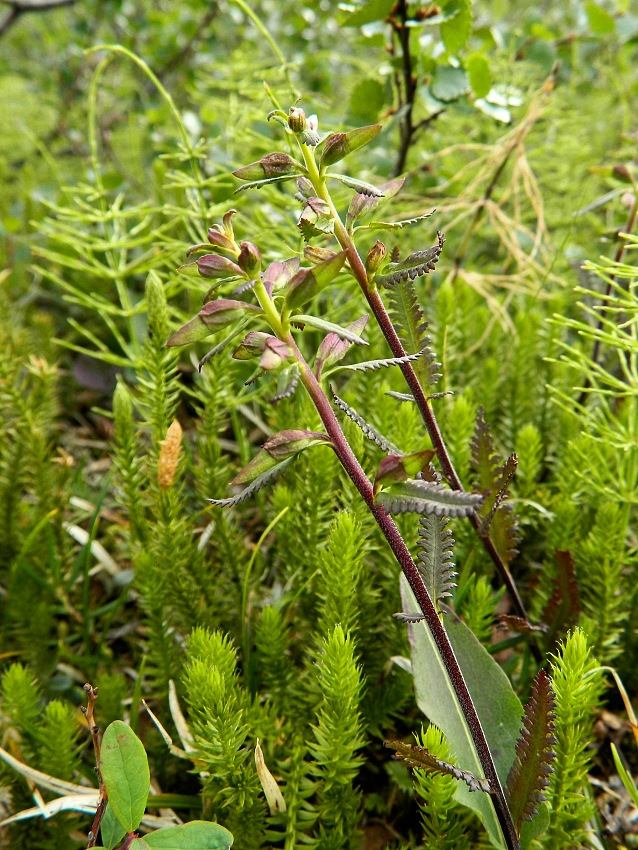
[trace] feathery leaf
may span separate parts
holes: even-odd
[[[423,516],[419,521],[419,552],[417,566],[433,601],[436,603],[452,596],[451,589],[456,586],[455,578],[456,572],[452,562],[454,541],[449,525],[449,518],[433,515]]]
[[[411,767],[424,769],[430,772],[449,775],[458,780],[465,782],[470,791],[482,791],[486,793],[491,793],[491,785],[488,779],[475,777],[470,771],[463,770],[454,765],[433,756],[427,749],[414,745],[406,744],[400,741],[385,741],[385,746],[396,751],[395,759],[403,760]]]
[[[332,390],[335,405],[345,413],[361,430],[365,436],[387,453],[399,455],[403,454],[401,450],[383,436],[379,431],[369,424],[352,408],[344,401]]]
[[[451,490],[445,486],[422,480],[410,480],[403,483],[394,485],[378,493],[375,498],[376,503],[383,506],[389,514],[412,513],[456,517],[469,515],[481,505],[482,495],[463,491]]]
[[[443,234],[439,231],[437,245],[424,251],[415,252],[402,261],[389,264],[385,273],[376,275],[375,280],[377,285],[389,288],[396,286],[400,282],[427,274],[435,268],[442,251],[444,240]]]

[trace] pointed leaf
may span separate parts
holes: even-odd
[[[446,617],[446,629],[484,730],[500,781],[504,783],[513,762],[523,709],[505,673],[468,628],[451,611]],[[443,732],[451,749],[456,763],[477,776],[482,776],[481,765],[459,704],[435,643],[426,624],[419,623],[407,626],[412,650],[412,668],[418,705],[427,718]],[[454,794],[460,802],[477,812],[488,831],[492,845],[501,848],[505,846],[491,800],[488,795],[470,794],[467,788],[460,784]],[[404,611],[415,611],[419,607],[403,575],[401,581],[401,593]]]
[[[318,235],[331,234],[334,230],[334,219],[329,205],[322,199],[316,197],[312,197],[307,200],[297,224],[304,238],[308,240]]]
[[[342,25],[348,27],[359,27],[372,22],[385,20],[390,14],[394,5],[394,0],[368,0],[354,11],[344,20]]]
[[[235,177],[239,179],[251,181],[260,181],[266,178],[289,175],[291,176],[306,175],[307,171],[304,166],[285,153],[277,152],[273,152],[263,157],[258,161],[246,166],[244,166],[232,172]]]
[[[390,288],[396,286],[400,281],[410,280],[428,273],[435,268],[442,251],[444,240],[443,234],[439,232],[437,245],[425,251],[416,252],[407,257],[404,261],[397,263],[390,263],[383,274],[377,274],[375,278],[377,285]]]
[[[207,278],[224,279],[238,276],[243,278],[245,275],[243,269],[234,262],[227,258],[214,254],[207,254],[198,258],[195,263],[197,267],[199,274]]]
[[[346,218],[346,227],[350,231],[356,219],[361,215],[372,211],[379,203],[382,198],[373,196],[368,196],[361,194],[357,194],[352,199],[349,206]],[[396,196],[405,183],[405,177],[397,178],[378,187],[383,193],[383,200]]]
[[[352,343],[360,344],[359,339],[362,343],[367,344],[360,336],[368,320],[368,316],[363,316],[353,322],[344,329],[352,336],[345,336],[342,328],[335,329],[326,336],[320,345],[315,358],[314,369],[316,376],[319,380],[324,369],[333,365],[341,360],[345,355]],[[306,317],[296,317],[302,319]]]
[[[264,486],[286,470],[294,458],[289,458],[266,469],[263,473],[253,480],[251,484],[234,497],[223,499],[207,499],[206,501],[216,506],[223,507],[231,507],[245,500],[256,493]]]
[[[367,230],[385,230],[389,231],[398,230],[425,220],[430,218],[436,210],[433,210],[432,212],[411,218],[401,220],[394,222],[387,222],[374,220],[362,225],[356,227],[354,231]]]
[[[376,371],[382,368],[386,368],[403,364],[409,362],[415,362],[423,355],[424,350],[413,354],[406,355],[402,357],[381,359],[381,360],[364,361],[360,363],[351,364],[340,368],[352,371]]]
[[[231,833],[219,824],[206,821],[192,821],[182,825],[160,829],[146,835],[144,839],[148,846],[160,850],[230,850],[233,842],[233,837]]]
[[[283,460],[291,457],[311,446],[318,444],[331,444],[329,439],[326,435],[315,432],[300,430],[284,430],[268,438],[258,453],[238,475],[232,480],[231,485],[247,484],[255,480]]]
[[[269,334],[262,332],[250,331],[244,338],[232,355],[233,360],[234,359],[243,361],[260,357],[263,352],[267,340],[276,338]]]
[[[437,773],[450,776],[465,783],[468,787],[470,792],[481,791],[489,794],[492,790],[489,780],[485,778],[479,779],[472,773],[461,769],[436,757],[425,748],[414,745],[406,744],[400,741],[386,741],[383,745],[396,751],[395,758],[404,760],[410,767],[424,770],[430,773]]]
[[[295,324],[307,324],[322,331],[326,331],[334,335],[350,344],[355,344],[367,347],[368,343],[357,333],[356,329],[365,327],[367,320],[367,316],[362,317],[363,321],[361,319],[357,320],[347,327],[343,327],[311,315],[299,314],[294,317]]]
[[[328,136],[324,142],[319,165],[320,171],[339,161],[355,150],[370,142],[383,129],[381,124],[375,124],[359,128],[343,133],[338,133]]]
[[[253,181],[240,186],[235,190],[234,194],[251,189],[259,189],[266,185],[271,184],[280,183],[294,179],[296,175],[294,174],[281,175],[272,177],[266,179]]]
[[[184,325],[170,337],[165,345],[170,347],[188,344],[211,335],[226,326],[242,318],[248,313],[262,313],[261,308],[244,302],[228,299],[220,299],[215,301],[208,302],[202,309],[198,315]]]
[[[421,518],[419,522],[419,552],[417,566],[432,599],[438,607],[439,602],[452,596],[451,589],[456,586],[456,575],[455,566],[452,562],[454,541],[449,525],[449,518],[430,515]]]
[[[127,830],[122,826],[115,816],[111,806],[107,805],[106,809],[102,818],[100,825],[100,836],[103,844],[106,850],[111,850],[118,845],[126,834]]]
[[[530,699],[525,708],[521,733],[516,745],[516,758],[508,776],[505,794],[519,836],[523,820],[531,820],[538,810],[539,805],[546,799],[543,792],[549,785],[555,753],[553,748],[557,741],[555,734],[555,710],[556,704],[549,677],[545,670],[540,670],[533,683]]]
[[[344,401],[332,390],[335,405],[341,409],[361,430],[365,436],[386,452],[398,455],[402,454],[400,450],[376,429],[368,423],[352,408]]]
[[[304,258],[311,264],[316,265],[327,260],[329,260],[335,257],[337,252],[318,246],[312,246],[308,245],[304,247]]]
[[[560,637],[570,628],[576,624],[580,609],[578,584],[576,578],[574,561],[570,552],[566,551],[556,551],[555,555],[557,566],[557,571],[552,595],[546,605],[541,616],[541,621],[548,626],[547,651],[551,651]]]
[[[434,449],[430,449],[407,455],[388,454],[380,463],[375,477],[374,486],[375,493],[393,483],[404,482],[422,472],[434,457],[436,453]]]
[[[445,486],[422,480],[412,480],[399,484],[393,485],[379,492],[375,498],[375,503],[384,507],[389,514],[409,513],[428,514],[453,517],[470,515],[480,506],[482,499],[481,494],[474,494],[463,491],[451,490]]]
[[[285,299],[285,307],[290,310],[297,309],[314,297],[325,288],[331,284],[343,266],[347,253],[343,251],[332,258],[310,269],[302,268],[291,279]]]
[[[298,363],[294,363],[279,371],[276,394],[271,398],[272,403],[277,403],[282,400],[292,397],[296,389],[300,378]]]
[[[360,194],[377,198],[383,197],[383,191],[372,184],[344,175],[333,173],[329,173],[329,177],[338,181]]]
[[[100,770],[108,795],[109,804],[115,817],[128,833],[136,830],[143,818],[150,788],[150,774],[145,750],[143,744],[128,725],[117,719],[107,727],[102,740]]]

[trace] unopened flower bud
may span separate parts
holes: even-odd
[[[253,277],[258,274],[261,268],[261,255],[258,248],[252,243],[248,242],[240,242],[241,251],[237,259],[237,263],[247,276]]]
[[[387,249],[383,242],[378,239],[370,249],[367,256],[365,266],[369,277],[372,277],[378,270],[381,266],[387,254]]]
[[[288,124],[291,130],[296,133],[301,133],[306,129],[307,125],[306,116],[304,110],[299,107],[291,107],[289,111]]]

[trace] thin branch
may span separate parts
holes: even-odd
[[[47,11],[74,4],[76,0],[40,0],[0,0],[0,2],[9,7],[9,11],[0,22],[0,37],[2,37],[18,20],[23,14],[31,12],[40,12]]]
[[[81,711],[85,715],[92,739],[96,762],[96,768],[99,784],[99,799],[95,817],[88,837],[87,850],[96,846],[100,826],[107,804],[107,791],[102,779],[100,768],[101,752],[100,727],[96,724],[94,710],[98,695],[98,688],[86,683],[83,688],[88,698],[88,706],[81,706]]]

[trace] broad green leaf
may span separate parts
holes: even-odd
[[[446,65],[442,65],[437,67],[430,84],[430,89],[433,96],[438,100],[445,103],[453,101],[461,97],[467,92],[468,86],[468,79],[465,71],[461,68],[456,68]]]
[[[360,127],[344,133],[338,133],[328,136],[324,142],[320,162],[320,170],[339,161],[352,152],[367,144],[378,135],[382,128],[381,124],[372,124],[364,127]]]
[[[233,836],[228,830],[216,823],[204,821],[193,821],[183,825],[172,827],[163,828],[145,836],[145,841],[148,847],[164,850],[229,850],[233,843]]]
[[[118,845],[126,834],[127,831],[116,818],[110,805],[107,806],[100,824],[100,836],[106,850],[111,850]]]
[[[492,77],[489,64],[487,60],[482,54],[474,53],[467,58],[465,65],[469,78],[470,85],[476,97],[481,98],[485,97],[490,91],[492,84]]]
[[[362,6],[347,17],[343,22],[343,26],[351,27],[356,27],[379,20],[384,20],[390,13],[394,4],[394,0],[367,0]]]
[[[144,839],[138,838],[134,838],[130,845],[130,850],[150,850],[150,845]]]
[[[349,118],[352,124],[363,123],[375,123],[380,111],[386,103],[386,87],[378,79],[364,79],[356,83],[350,95],[349,104]]]
[[[593,34],[598,35],[607,35],[613,33],[616,27],[615,18],[607,10],[597,3],[593,2],[586,2],[584,5],[588,20],[589,26]]]
[[[459,52],[466,44],[470,35],[472,27],[472,7],[471,0],[451,0],[445,6],[446,20],[442,22],[440,27],[441,37],[448,52],[454,54]]]
[[[128,725],[117,719],[107,727],[102,742],[100,765],[101,774],[108,794],[109,805],[112,809],[113,814],[127,832],[133,831],[139,826],[145,811],[150,785],[150,775],[146,753],[143,744]]]
[[[233,176],[239,179],[253,181],[259,181],[278,176],[307,174],[305,167],[287,154],[279,152],[274,152],[263,157],[258,161],[242,167],[232,172]]]
[[[492,754],[500,781],[504,784],[514,759],[516,741],[518,737],[523,709],[505,673],[466,626],[450,612],[445,617],[445,626],[474,703]],[[408,625],[412,654],[412,669],[418,706],[431,722],[442,730],[454,755],[455,764],[461,769],[470,771],[480,779],[484,774],[462,711],[437,648],[426,624],[422,622]],[[460,802],[475,811],[487,829],[492,844],[499,849],[504,847],[504,841],[489,795],[472,793],[463,785],[458,785],[455,795]],[[401,576],[401,592],[404,611],[418,611],[418,606],[406,579]]]

